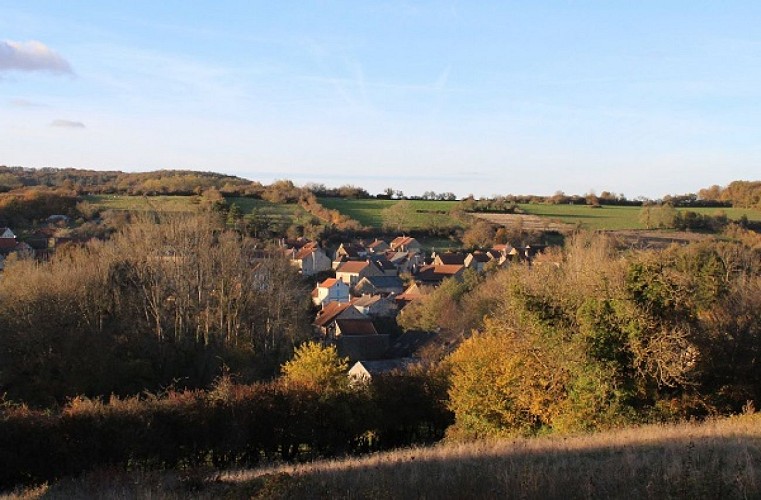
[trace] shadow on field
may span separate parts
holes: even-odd
[[[632,445],[568,444],[562,439],[543,449],[526,449],[525,441],[498,444],[492,447],[476,445],[474,449],[456,446],[431,450],[408,450],[391,454],[373,456],[366,459],[332,463],[299,471],[274,473],[241,482],[238,486],[255,495],[260,491],[270,498],[534,498],[751,498],[761,496],[761,439],[742,437],[695,439],[686,437]]]

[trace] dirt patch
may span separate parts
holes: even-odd
[[[541,217],[536,215],[499,213],[469,213],[474,217],[490,222],[490,223],[511,228],[518,226],[527,231],[556,231],[562,233],[569,233],[575,229],[575,225],[553,221],[545,217]]]
[[[613,230],[604,232],[618,239],[622,245],[635,248],[652,249],[660,249],[665,248],[673,244],[687,244],[702,241],[713,238],[710,234],[670,231],[638,230]]]

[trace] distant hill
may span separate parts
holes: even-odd
[[[80,194],[179,195],[199,194],[204,189],[213,188],[239,195],[262,188],[262,184],[239,177],[210,172],[202,172],[183,170],[162,170],[149,172],[131,173],[116,171],[100,171],[69,168],[44,168],[40,169],[0,166],[0,193],[19,188],[41,186],[73,190]]]

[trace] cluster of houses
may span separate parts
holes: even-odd
[[[397,313],[408,304],[424,295],[447,279],[461,280],[468,269],[478,272],[519,260],[531,261],[542,246],[513,247],[509,245],[496,245],[487,251],[426,253],[415,237],[401,236],[389,242],[380,239],[342,243],[330,254],[316,242],[302,239],[281,242],[282,251],[303,276],[312,278],[317,283],[310,294],[316,313],[313,323],[315,336],[325,343],[335,345],[340,355],[355,363],[349,373],[356,378],[368,378],[377,373],[410,366],[416,362],[413,357],[422,340],[411,333],[395,335]],[[0,272],[4,268],[5,258],[14,253],[42,258],[69,239],[55,237],[55,228],[43,228],[19,242],[10,228],[0,226]]]
[[[5,259],[10,255],[15,253],[22,254],[26,254],[33,253],[33,249],[26,243],[18,241],[14,232],[9,227],[0,227],[0,271],[4,269],[5,265]]]
[[[420,243],[414,237],[400,236],[388,242],[379,239],[341,243],[331,255],[316,242],[303,239],[282,242],[284,253],[304,276],[316,278],[316,285],[311,293],[311,300],[317,311],[313,324],[316,337],[325,343],[335,345],[340,355],[355,363],[349,375],[358,378],[368,378],[377,373],[414,364],[413,351],[403,349],[404,344],[416,345],[392,335],[397,314],[406,305],[420,297],[449,277],[460,281],[468,268],[481,273],[489,266],[502,266],[511,261],[529,260],[544,247],[539,246],[513,247],[509,245],[497,245],[486,251],[433,253],[426,255]]]
[[[16,234],[8,227],[0,227],[0,271],[4,270],[6,258],[13,254],[25,257],[35,257],[39,259],[45,259],[51,255],[55,248],[72,241],[70,238],[55,236],[56,229],[51,227],[40,228],[31,234],[25,237],[25,241],[19,241]]]

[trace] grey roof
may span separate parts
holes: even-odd
[[[406,370],[410,367],[419,363],[419,361],[411,358],[402,358],[398,359],[376,360],[360,361],[356,362],[363,366],[367,372],[373,375],[377,375],[391,372],[397,370],[401,371]]]
[[[403,288],[403,281],[397,276],[369,276],[364,278],[370,282],[374,287],[379,288]]]
[[[354,301],[353,304],[358,307],[366,307],[371,305],[379,301],[384,300],[380,295],[364,295]]]

